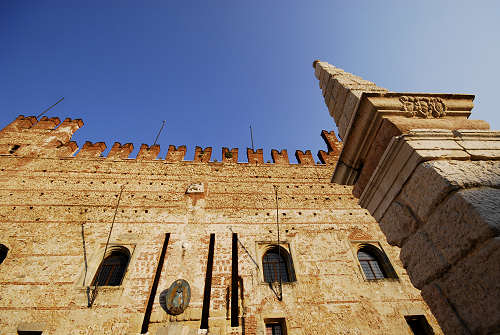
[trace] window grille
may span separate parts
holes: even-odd
[[[387,276],[383,270],[379,261],[375,256],[373,252],[367,248],[363,248],[358,251],[357,256],[362,269],[365,275],[367,280],[380,279],[387,278]]]
[[[110,255],[105,258],[99,269],[93,282],[93,286],[119,286],[121,283],[123,278],[129,261],[129,256],[119,251],[113,251]]]
[[[278,247],[273,247],[264,254],[262,264],[263,262],[264,281],[269,283],[281,281],[284,282],[291,282],[291,275],[287,260],[289,254],[283,249],[279,250]]]
[[[270,323],[266,324],[266,335],[283,335],[281,324],[277,323]]]

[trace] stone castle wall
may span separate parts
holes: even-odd
[[[140,334],[166,232],[170,235],[148,326],[149,334],[198,334],[200,327],[210,234],[215,234],[215,241],[208,334],[264,334],[265,319],[285,318],[287,334],[411,334],[404,315],[425,315],[437,335],[442,332],[417,290],[413,287],[399,259],[399,248],[389,245],[374,218],[364,209],[360,208],[352,194],[352,187],[331,183],[332,170],[341,148],[333,133],[323,132],[329,150],[318,153],[323,164],[315,164],[310,152],[297,152],[298,164],[289,164],[286,151],[272,151],[274,164],[262,163],[262,149],[247,152],[249,163],[238,163],[237,149],[223,151],[224,162],[210,162],[210,149],[196,148],[195,161],[183,161],[185,147],[170,147],[166,159],[156,159],[160,147],[143,145],[136,159],[127,158],[134,146],[115,144],[107,157],[101,157],[105,144],[87,142],[79,151],[71,136],[84,122],[65,119],[57,128],[60,119],[19,118],[0,132],[0,242],[10,250],[0,267],[0,334],[14,334],[23,329],[44,330],[43,334]],[[266,246],[277,243],[276,202],[273,184],[278,187],[278,211],[281,246],[289,252],[293,261],[296,282],[282,284],[282,301],[263,279],[261,259]],[[87,288],[91,283],[102,257],[112,225],[108,248],[123,246],[131,252],[131,258],[122,285],[115,287],[99,287],[92,306],[88,307]],[[384,251],[398,278],[368,281],[364,277],[355,255],[360,244],[372,244]],[[180,277],[191,285],[191,302],[186,311],[178,316],[169,316],[159,305],[159,294]],[[238,235],[239,309],[239,327],[230,327],[232,233]],[[192,193],[185,192],[193,184],[203,184],[203,191]]]

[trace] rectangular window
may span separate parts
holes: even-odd
[[[408,325],[412,331],[414,335],[433,335],[434,333],[431,327],[428,323],[424,315],[411,315],[409,316],[405,316],[405,319]]]
[[[42,331],[18,331],[18,335],[42,335]]]
[[[286,335],[286,331],[285,320],[283,319],[271,319],[269,320],[265,320],[266,335]]]

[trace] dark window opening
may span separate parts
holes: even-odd
[[[116,250],[118,251],[112,251],[110,255],[105,258],[103,262],[100,266],[94,279],[92,285],[95,286],[119,286],[122,281],[129,262],[129,256],[122,251]]]
[[[367,280],[372,280],[388,278],[397,278],[396,274],[389,262],[387,258],[381,251],[376,248],[372,246],[366,245],[359,249],[357,255],[360,265]]]
[[[286,335],[286,329],[285,320],[283,319],[271,319],[273,320],[269,320],[265,321],[266,335]]]
[[[41,335],[42,333],[42,331],[18,331],[18,335]]]
[[[434,333],[431,326],[428,323],[424,315],[412,315],[410,316],[405,316],[406,321],[412,331],[413,334],[418,335],[433,335]]]
[[[269,283],[281,281],[282,282],[291,282],[295,280],[293,271],[293,267],[290,256],[287,251],[280,247],[274,246],[267,251],[264,255],[262,261],[264,277],[264,281]]]
[[[8,251],[9,249],[5,246],[6,245],[0,244],[0,263],[1,265],[7,256]]]

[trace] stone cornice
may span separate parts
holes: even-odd
[[[344,137],[344,147],[339,159],[332,181],[341,184],[355,184],[369,151],[374,150],[373,144],[382,131],[390,132],[387,137],[400,135],[412,129],[420,128],[437,129],[451,129],[468,128],[487,129],[488,125],[484,122],[467,120],[473,106],[474,95],[459,94],[409,93],[379,92],[362,93],[360,102],[352,115]],[[379,146],[387,146],[389,139],[386,143],[378,143]],[[383,128],[384,119],[389,121],[390,125],[386,122]]]
[[[413,130],[407,134],[395,137],[391,141],[380,160],[378,165],[365,188],[360,198],[360,205],[368,210],[374,216],[377,221],[381,219],[389,206],[396,197],[409,177],[420,163],[431,160],[500,160],[500,131],[470,130]]]

